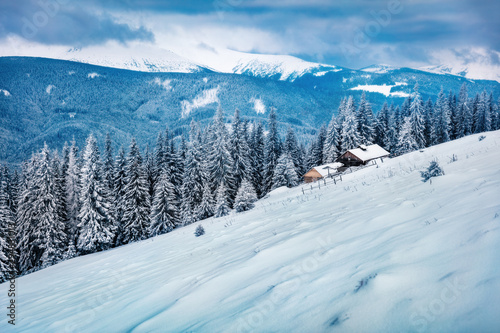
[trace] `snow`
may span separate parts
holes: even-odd
[[[394,87],[404,85],[408,85],[405,83],[397,82],[396,84],[392,85],[385,85],[387,84],[379,85],[359,85],[350,89],[351,90],[362,90],[362,91],[378,93],[385,95],[387,97],[391,96],[400,97],[406,97],[411,96],[407,93],[401,91],[391,92],[391,89]]]
[[[184,118],[188,116],[194,109],[200,108],[213,103],[219,103],[218,94],[219,86],[208,90],[205,90],[201,93],[196,96],[191,102],[185,100],[181,101],[181,105],[182,109],[181,117]]]
[[[87,78],[89,78],[93,79],[97,77],[100,77],[101,75],[95,72],[91,72],[93,73],[88,73]]]
[[[167,91],[170,91],[172,88],[171,84],[172,80],[166,79],[163,81],[159,78],[155,78],[152,82],[162,87]]]
[[[249,102],[254,104],[254,109],[257,114],[264,114],[266,110],[266,108],[262,100],[258,98],[252,98]]]
[[[50,86],[49,84],[46,88],[46,92],[47,94],[51,94],[51,92],[55,87],[55,86],[50,84]]]
[[[362,145],[358,148],[349,150],[351,153],[363,161],[367,161],[386,156],[390,155],[388,154],[391,154],[377,144],[373,144],[368,146]]]
[[[360,69],[360,71],[368,72],[372,73],[385,74],[391,71],[398,69],[398,68],[385,64],[381,64],[377,65],[373,65],[363,68]]]
[[[384,159],[384,163],[343,175],[343,182],[311,188],[276,189],[252,210],[217,219],[211,218],[158,237],[107,251],[73,259],[17,279],[17,315],[15,331],[30,332],[174,332],[185,331],[208,332],[321,332],[330,331],[355,332],[496,332],[500,324],[498,313],[500,306],[500,268],[498,257],[500,245],[500,170],[495,162],[500,160],[500,131],[483,133],[487,137],[479,142],[479,134],[391,159]],[[419,171],[425,170],[433,159],[438,160],[446,174],[423,184]],[[0,322],[0,331],[13,333],[14,329],[5,319]],[[206,234],[196,238],[193,233],[199,224],[203,224]],[[8,283],[0,285],[0,295],[7,295]],[[459,159],[450,164],[453,153]]]
[[[0,89],[0,93],[4,93],[2,94],[6,97],[12,96],[11,95],[9,91],[4,89]]]
[[[336,163],[331,163],[319,166],[312,167],[323,177],[327,176],[336,172],[337,172],[337,169],[343,166],[343,164],[338,162],[334,162]]]

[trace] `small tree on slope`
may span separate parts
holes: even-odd
[[[251,183],[246,179],[244,179],[238,191],[235,199],[235,203],[234,207],[237,212],[241,212],[249,210],[255,207],[254,202],[258,200],[254,189]]]
[[[421,171],[421,175],[423,179],[422,181],[425,182],[429,180],[433,177],[437,177],[443,175],[444,175],[444,171],[441,169],[437,161],[431,161],[429,166],[426,171]]]

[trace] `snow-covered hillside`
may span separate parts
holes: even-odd
[[[293,189],[279,188],[258,203],[253,210],[218,219],[208,219],[158,237],[119,248],[70,260],[18,279],[17,318],[15,330],[4,318],[0,323],[1,332],[220,332],[330,332],[495,332],[500,326],[500,259],[500,168],[500,131],[469,137],[405,155],[343,176],[343,181],[337,184],[302,186]],[[423,184],[419,172],[437,158],[446,175]],[[206,234],[197,238],[192,234],[200,222],[205,228]],[[1,284],[0,294],[7,295],[7,284]]]
[[[452,75],[461,76],[470,79],[475,79],[492,80],[500,82],[500,66],[496,65],[476,63],[469,63],[471,64],[453,65],[426,66],[417,69],[424,71],[437,74]]]

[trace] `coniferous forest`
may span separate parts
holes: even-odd
[[[364,94],[358,102],[351,97],[344,98],[328,125],[320,127],[314,140],[304,145],[290,127],[284,138],[280,138],[275,112],[271,109],[267,123],[251,123],[241,118],[237,109],[229,124],[219,108],[210,124],[203,129],[192,120],[188,138],[174,138],[167,128],[158,134],[155,148],[140,151],[140,144],[133,139],[128,148],[113,149],[112,138],[108,135],[101,146],[91,134],[87,139],[84,147],[77,147],[74,141],[66,144],[60,153],[46,145],[18,169],[0,168],[0,283],[14,275],[23,275],[52,265],[69,258],[101,251],[166,233],[183,226],[205,218],[227,216],[231,210],[242,212],[253,208],[255,201],[274,189],[282,186],[293,187],[300,183],[302,175],[311,167],[332,162],[344,151],[362,144],[377,143],[395,156],[473,134],[500,128],[499,106],[486,91],[470,98],[465,83],[458,93],[441,91],[436,101],[423,101],[416,85],[413,95],[397,106],[385,104],[375,114]],[[16,261],[9,259],[10,250],[16,251]]]

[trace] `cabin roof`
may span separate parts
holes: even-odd
[[[362,147],[354,149],[348,150],[348,152],[349,152],[357,157],[364,162],[378,158],[388,156],[390,155],[390,153],[378,145],[377,144],[373,144],[368,146],[362,145]]]
[[[331,174],[337,172],[337,169],[343,166],[343,164],[339,162],[334,162],[336,163],[331,163],[319,166],[316,166],[311,169],[313,169],[320,173],[322,177],[328,176],[329,172]]]

